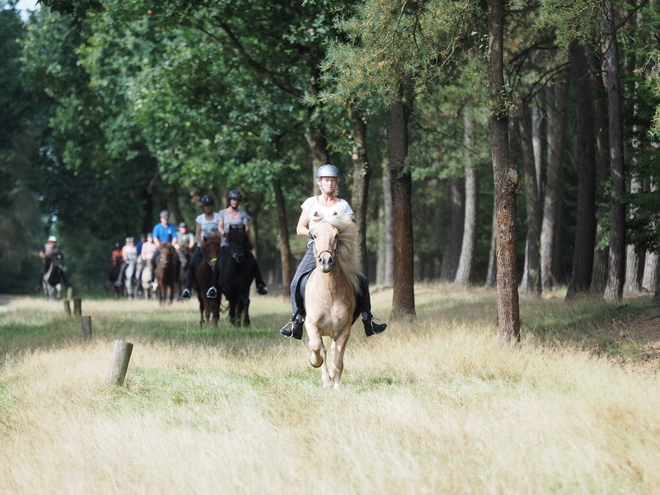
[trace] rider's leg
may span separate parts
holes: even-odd
[[[127,263],[123,262],[125,263],[121,263],[116,281],[115,282],[116,287],[120,287],[122,283],[123,276],[127,266]]]
[[[366,336],[368,337],[372,335],[381,333],[386,329],[387,324],[379,320],[379,323],[374,322],[374,318],[371,312],[371,304],[367,278],[363,275],[360,275],[360,290],[356,295],[356,299],[357,309],[361,315]]]
[[[251,264],[253,268],[253,275],[257,286],[257,290],[260,295],[264,295],[268,293],[266,284],[263,279],[260,270],[258,263],[251,250],[247,250],[246,256]]]
[[[213,299],[217,298],[217,286],[219,275],[219,271],[225,257],[228,253],[228,245],[223,245],[225,246],[221,246],[215,266],[212,273],[211,284],[207,292],[207,297]]]
[[[160,251],[158,250],[159,249],[155,250],[150,261],[152,268],[152,282],[155,278],[156,270],[156,265],[160,255]]]
[[[191,288],[194,277],[195,272],[199,264],[203,257],[201,248],[197,246],[190,260],[186,273],[184,283],[185,288],[182,292],[181,297],[182,299],[186,300],[190,299],[191,295]]]
[[[300,340],[302,337],[304,318],[306,314],[305,309],[302,305],[302,301],[298,299],[298,287],[301,277],[313,269],[316,264],[314,257],[313,247],[313,243],[310,243],[306,252],[298,267],[291,284],[291,294],[292,318],[285,326],[280,329],[280,333],[285,337],[289,338],[293,337]]]

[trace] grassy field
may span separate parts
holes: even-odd
[[[660,493],[660,328],[660,309],[651,306],[649,297],[633,297],[617,308],[589,299],[566,305],[560,292],[540,299],[521,299],[523,343],[514,351],[498,347],[495,292],[479,289],[460,291],[448,285],[418,286],[416,321],[391,321],[386,333],[366,339],[360,325],[355,325],[346,352],[341,391],[322,388],[320,371],[309,367],[307,343],[282,339],[277,331],[290,314],[287,302],[280,297],[253,297],[251,328],[229,328],[223,315],[219,328],[199,328],[196,302],[178,303],[162,309],[153,301],[82,300],[83,314],[92,317],[93,339],[83,343],[79,319],[65,317],[62,303],[30,298],[11,299],[0,315],[0,490],[3,494],[82,493],[228,493],[347,494],[508,493]],[[115,339],[129,340],[135,345],[124,387],[110,387],[106,382],[112,361]],[[387,319],[393,293],[385,289],[372,294],[375,315]]]

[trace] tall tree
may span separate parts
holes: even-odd
[[[607,83],[609,118],[609,135],[611,176],[610,237],[608,280],[604,295],[604,299],[609,302],[619,302],[622,297],[624,279],[625,257],[625,177],[622,91],[619,73],[619,58],[614,7],[611,0],[604,0],[603,19],[604,65]]]
[[[495,193],[497,252],[498,327],[501,344],[506,346],[520,342],[520,319],[516,258],[517,241],[516,232],[516,196],[518,188],[518,176],[510,160],[508,127],[511,100],[504,81],[504,4],[502,0],[487,0],[489,47],[488,71],[489,75],[489,88],[492,107],[490,125]]]

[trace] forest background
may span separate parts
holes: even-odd
[[[269,285],[287,291],[293,268],[305,249],[305,241],[293,235],[301,201],[314,192],[314,169],[327,162],[342,169],[341,196],[351,201],[361,228],[364,268],[373,284],[405,287],[423,279],[495,286],[496,185],[490,132],[494,121],[505,122],[510,156],[508,174],[517,206],[513,211],[518,240],[513,244],[521,289],[534,294],[561,284],[568,285],[568,298],[586,292],[617,300],[625,293],[658,290],[658,139],[660,17],[655,2],[620,3],[551,0],[508,3],[503,13],[504,89],[496,92],[504,103],[498,107],[488,86],[493,34],[488,14],[491,1],[244,1],[44,0],[39,10],[22,20],[15,1],[0,1],[0,227],[0,292],[27,293],[34,287],[41,264],[37,253],[49,234],[58,236],[69,276],[77,290],[102,292],[114,243],[152,229],[162,208],[170,209],[172,223],[194,221],[202,194],[213,194],[220,209],[228,189],[239,189],[248,198],[243,207],[252,215],[259,260]],[[414,314],[414,299],[394,309]]]

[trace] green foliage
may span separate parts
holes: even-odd
[[[583,44],[597,44],[601,37],[602,25],[602,2],[598,0],[540,0],[540,26],[549,27],[555,30],[558,45],[566,49],[574,39]]]

